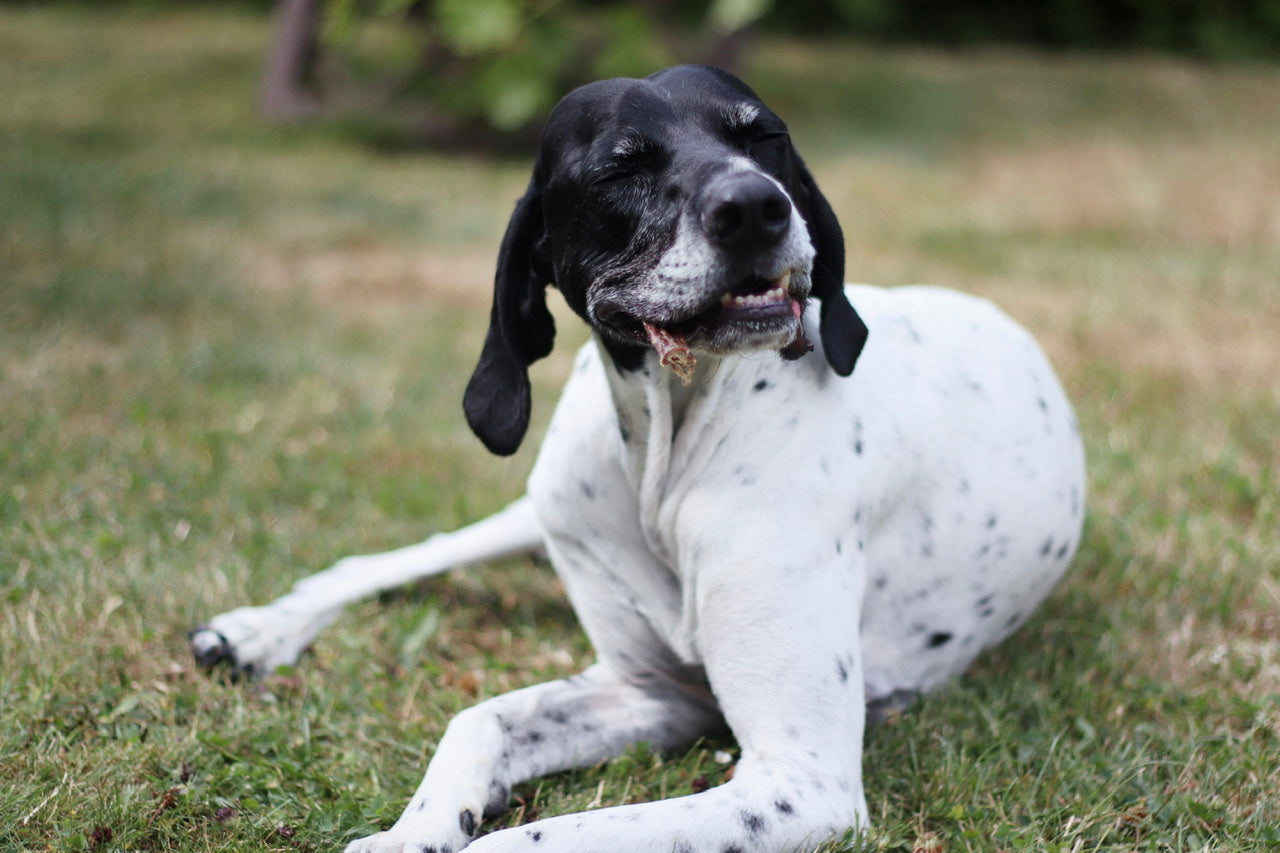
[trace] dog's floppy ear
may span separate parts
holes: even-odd
[[[844,289],[844,268],[845,254],[842,230],[832,208],[818,188],[809,170],[797,160],[801,191],[802,213],[808,224],[811,241],[816,251],[812,272],[812,294],[820,300],[820,333],[827,361],[838,375],[847,376],[851,373],[868,337],[868,329],[846,297]]]
[[[518,449],[529,424],[532,398],[527,366],[551,352],[555,331],[554,320],[547,308],[545,290],[552,278],[546,256],[541,194],[536,176],[510,218],[499,252],[490,324],[478,363],[467,386],[462,403],[469,426],[490,451],[499,455],[510,455]]]

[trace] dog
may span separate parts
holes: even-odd
[[[399,551],[345,559],[268,605],[224,613],[190,634],[198,661],[259,673],[292,661],[347,601],[455,566],[538,549],[547,553],[598,656],[583,673],[486,700],[453,718],[404,813],[388,830],[350,844],[348,852],[655,851],[736,853],[806,849],[870,824],[860,768],[867,716],[941,685],[1017,628],[1054,587],[1080,542],[1085,498],[1084,456],[1074,412],[1048,361],[1030,336],[988,302],[940,288],[845,286],[841,227],[778,118],[740,79],[709,67],[679,66],[641,80],[609,79],[571,91],[547,119],[533,175],[502,239],[488,333],[463,401],[468,423],[491,452],[510,455],[521,443],[530,421],[529,364],[549,353],[555,332],[544,291],[553,285],[593,333],[579,353],[522,498],[490,518]],[[528,778],[606,760],[638,741],[673,750],[727,726],[742,750],[730,782],[690,796],[564,815],[480,836],[482,820],[506,808],[511,786]]]

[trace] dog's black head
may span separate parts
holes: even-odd
[[[851,373],[868,331],[843,294],[844,250],[840,225],[790,142],[786,125],[736,77],[710,67],[678,66],[642,80],[612,78],[571,91],[554,109],[546,125],[531,183],[512,216],[500,250],[490,328],[477,367],[465,392],[464,408],[471,427],[491,451],[504,455],[515,452],[527,428],[531,408],[527,366],[550,352],[555,328],[545,302],[545,285],[555,284],[571,307],[592,326],[622,370],[638,368],[656,330],[694,351],[718,355],[772,348],[794,357],[804,350],[799,314],[809,295],[821,300],[821,338],[828,362],[840,376]]]

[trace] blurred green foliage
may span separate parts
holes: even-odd
[[[343,70],[336,79],[299,67],[294,76],[319,89],[320,101],[332,104],[354,101],[343,88],[373,87],[380,107],[395,103],[424,114],[412,121],[447,138],[466,140],[494,131],[501,136],[531,127],[570,87],[605,76],[641,76],[678,61],[710,62],[732,67],[742,51],[740,34],[749,28],[778,30],[807,35],[845,34],[883,43],[923,42],[961,46],[1007,42],[1060,49],[1139,49],[1183,53],[1210,59],[1280,58],[1280,0],[1050,0],[1011,5],[1001,0],[796,0],[643,0],[629,3],[616,0],[317,0],[319,48],[296,53],[312,62],[321,53]],[[195,0],[98,0],[98,4],[155,8],[197,4]],[[277,4],[270,0],[235,0],[240,5],[265,11]]]
[[[1047,0],[1043,2],[1012,4],[999,0],[795,0],[643,0],[634,4],[607,0],[321,0],[348,27],[357,17],[389,15],[435,7],[428,17],[451,29],[447,39],[456,44],[495,50],[518,39],[520,31],[534,22],[558,25],[581,14],[607,11],[606,18],[619,25],[616,34],[632,40],[640,29],[696,24],[730,31],[753,23],[800,32],[849,35],[896,41],[922,41],[947,44],[1017,43],[1048,47],[1120,50],[1143,49],[1198,55],[1210,59],[1280,58],[1280,0]],[[110,0],[80,0],[84,5],[151,8],[215,5],[271,10],[276,0]],[[0,0],[0,5],[32,5],[39,0]]]
[[[343,51],[357,41],[363,28],[387,20],[411,25],[419,38],[401,90],[423,96],[447,118],[466,127],[486,127],[509,133],[529,125],[546,112],[564,90],[596,78],[612,76],[642,76],[691,54],[704,59],[714,55],[716,43],[760,19],[772,0],[716,0],[675,3],[659,0],[641,3],[593,2],[586,0],[420,0],[328,0],[323,5],[323,42],[329,50]]]
[[[1280,58],[1280,0],[1046,0],[1042,2],[1010,4],[1004,0],[968,0],[958,3],[941,0],[806,0],[796,3],[775,3],[764,24],[802,32],[842,32],[894,42],[921,41],[937,44],[1017,43],[1041,47],[1087,49],[1140,49],[1189,54],[1211,59]]]
[[[1184,52],[1211,58],[1280,57],[1280,0],[1061,0],[1011,5],[1001,0],[970,0],[961,4],[933,0],[806,0],[784,4],[773,0],[646,0],[634,4],[599,0],[323,0],[325,44],[337,51],[352,43],[361,27],[379,20],[413,23],[417,44],[403,78],[403,90],[423,96],[441,116],[465,129],[493,129],[505,134],[531,125],[569,88],[598,77],[641,76],[675,61],[708,61],[733,65],[736,34],[753,25],[810,34],[850,33],[878,41],[924,41],[957,45],[1009,42],[1060,48],[1107,49],[1134,48]]]

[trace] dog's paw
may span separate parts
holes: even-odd
[[[263,676],[274,672],[278,667],[292,665],[315,636],[315,619],[299,619],[291,614],[283,614],[269,605],[261,607],[242,607],[219,615],[188,633],[188,641],[197,663],[206,669],[226,664],[237,674]]]
[[[424,798],[415,806],[411,804],[409,810],[389,829],[352,842],[346,848],[346,853],[457,853],[470,844],[477,828],[475,812],[465,808],[454,820],[428,807]]]
[[[458,853],[467,844],[466,840],[459,842],[437,842],[422,840],[423,835],[393,828],[350,843],[345,849],[345,853]]]

